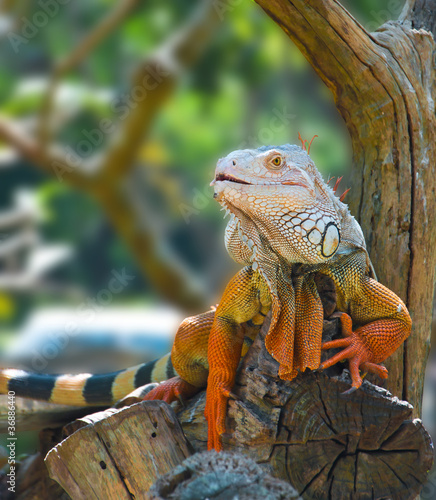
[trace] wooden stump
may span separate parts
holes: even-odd
[[[57,481],[74,500],[114,500],[147,498],[146,493],[159,476],[167,472],[180,463],[191,454],[191,449],[172,410],[166,403],[157,401],[139,403],[122,409],[103,412],[92,416],[91,423],[76,431],[66,439],[50,451],[45,459],[51,477]]]
[[[391,396],[386,390],[365,381],[361,389],[348,396],[341,395],[350,387],[351,381],[345,365],[334,366],[325,373],[313,372],[302,373],[292,382],[277,379],[278,364],[266,351],[263,338],[268,328],[267,322],[238,370],[234,392],[240,399],[229,402],[227,424],[228,434],[223,438],[224,449],[240,453],[253,459],[274,476],[291,484],[304,499],[336,500],[385,498],[406,500],[415,498],[425,481],[433,460],[433,447],[429,436],[418,419],[412,419],[412,406]],[[180,463],[194,450],[200,452],[206,449],[207,428],[204,416],[205,391],[188,401],[177,413],[183,430],[193,449],[189,445],[171,408],[163,402],[142,402],[120,410],[112,409],[82,418],[63,428],[67,439],[48,453],[46,460],[51,477],[58,481],[73,499],[105,498],[109,499],[148,498],[146,493],[154,481]],[[155,491],[156,498],[165,498],[163,491],[177,490],[177,480],[203,483],[208,498],[224,498],[218,490],[215,496],[211,494],[209,480],[192,465],[202,459],[193,459],[169,475],[163,489]],[[324,341],[339,335],[338,319],[324,323]],[[235,484],[229,486],[236,488],[239,481],[235,477]],[[135,401],[133,395],[125,401]],[[329,357],[334,353],[330,352],[323,355]],[[209,455],[203,460],[212,460]]]
[[[415,498],[425,481],[433,460],[433,448],[430,437],[423,427],[420,420],[412,418],[412,406],[391,396],[387,391],[366,381],[360,390],[348,396],[341,395],[350,387],[351,381],[347,370],[342,371],[344,365],[331,369],[329,374],[312,372],[301,374],[291,383],[277,379],[278,363],[267,353],[262,339],[266,326],[243,362],[233,391],[240,399],[229,403],[227,423],[228,435],[224,437],[224,448],[247,454],[258,462],[270,466],[275,476],[290,482],[304,498],[326,500],[388,498],[405,500]],[[205,397],[204,392],[194,397],[178,415],[187,437],[197,451],[205,450],[207,437],[203,414]],[[324,335],[327,339],[337,334],[336,321],[325,322]]]

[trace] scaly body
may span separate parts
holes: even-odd
[[[151,381],[165,380],[171,375],[176,375],[152,390],[145,399],[163,399],[169,402],[180,397],[189,397],[207,385],[205,416],[208,420],[209,448],[222,449],[221,436],[225,431],[227,401],[231,393],[239,360],[260,328],[267,313],[271,310],[271,324],[265,340],[268,351],[279,363],[279,377],[288,381],[307,369],[325,368],[348,358],[352,380],[352,390],[359,388],[362,382],[359,370],[373,372],[386,379],[388,371],[380,364],[397,349],[410,333],[411,321],[406,306],[394,293],[376,281],[360,226],[322,178],[306,151],[296,146],[287,145],[234,152],[218,162],[214,181],[215,197],[231,216],[225,235],[226,246],[231,257],[245,266],[228,284],[217,309],[185,320],[177,333],[171,355],[159,361],[107,376],[45,377],[45,399],[60,403],[70,399],[70,404],[96,404],[100,393],[107,403],[141,384]],[[315,273],[322,273],[330,277],[335,284],[344,338],[321,345],[323,310],[314,279]],[[5,370],[0,377],[0,392],[14,387],[18,396],[20,384],[35,387],[37,376]],[[341,352],[320,366],[321,350],[342,346]],[[239,327],[243,323],[249,324],[249,338],[243,336]],[[73,399],[68,393],[80,395]]]

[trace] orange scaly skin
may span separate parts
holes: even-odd
[[[178,399],[183,400],[187,399],[193,395],[206,385],[209,367],[207,354],[209,337],[215,314],[215,310],[211,310],[204,313],[184,319],[177,332],[171,353],[171,360],[174,368],[179,376],[168,380],[161,384],[146,395],[145,400],[150,400],[161,399],[169,403]]]
[[[200,389],[190,384],[178,376],[176,376],[166,381],[148,393],[143,399],[146,400],[161,400],[170,403],[177,400],[183,401],[195,395]]]
[[[151,381],[167,380],[147,394],[146,399],[163,399],[168,402],[188,398],[207,385],[205,416],[208,422],[208,448],[222,449],[227,403],[231,393],[239,360],[247,351],[263,322],[265,316],[271,309],[271,323],[265,339],[266,348],[279,364],[279,377],[288,381],[307,369],[327,368],[341,360],[348,359],[352,380],[351,392],[360,387],[362,381],[359,370],[375,373],[385,379],[388,371],[380,364],[398,348],[411,332],[411,320],[405,305],[394,293],[376,281],[361,229],[342,201],[324,181],[305,150],[295,146],[286,145],[248,150],[235,151],[218,162],[214,181],[215,197],[231,217],[226,229],[225,243],[230,256],[245,267],[228,283],[217,309],[186,319],[177,332],[171,355],[139,367],[106,376],[104,387],[111,392],[101,397],[96,389],[98,377],[89,375],[72,378],[62,376],[37,381],[29,374],[8,370],[0,372],[0,392],[6,393],[11,388],[21,395],[34,397],[37,393],[30,390],[32,383],[39,384],[40,398],[56,402],[74,401],[78,404],[106,403],[120,398],[124,385],[127,393],[134,388]],[[315,283],[315,273],[323,273],[334,281],[344,338],[321,345],[323,310]],[[320,366],[321,351],[342,346],[342,351]]]
[[[209,446],[221,450],[220,439],[216,437],[225,432],[226,405],[233,385],[237,367],[241,356],[248,350],[247,339],[239,326],[249,321],[254,337],[262,324],[265,316],[270,308],[269,290],[260,274],[254,271],[250,265],[240,271],[229,283],[216,310],[189,318],[183,322],[177,333],[171,355],[173,365],[178,374],[188,383],[188,387],[179,385],[181,380],[171,379],[161,384],[150,392],[144,400],[163,399],[168,402],[190,397],[192,389],[207,386],[208,393],[205,414],[208,421],[209,435]]]
[[[231,280],[226,289],[217,309],[208,344],[209,376],[208,375],[205,415],[208,422],[208,449],[214,448],[218,451],[222,449],[220,437],[225,431],[225,422],[227,401],[231,394],[237,368],[241,355],[244,338],[237,331],[237,326],[252,319],[260,313],[266,314],[270,307],[270,303],[268,290],[259,273],[253,271],[251,267],[246,267]]]
[[[268,309],[272,309],[271,325],[265,340],[268,351],[279,363],[279,377],[289,380],[307,369],[325,368],[348,358],[352,380],[351,393],[363,383],[358,369],[387,378],[387,370],[379,364],[392,354],[410,334],[411,320],[405,305],[395,294],[376,281],[360,227],[340,199],[335,196],[338,181],[332,191],[323,180],[305,150],[294,146],[279,146],[234,152],[218,162],[215,181],[215,197],[231,215],[225,239],[228,252],[237,261],[247,266],[230,281],[216,311],[209,337],[206,362],[205,342],[206,330],[201,333],[202,365],[202,376],[198,371],[194,374],[189,366],[198,364],[198,347],[190,351],[177,337],[171,359],[178,372],[185,369],[184,379],[193,385],[202,385],[208,372],[205,416],[208,421],[208,448],[222,449],[221,435],[225,433],[226,403],[231,394],[243,344],[238,328],[240,324],[251,320],[251,326],[260,326]],[[316,271],[328,275],[335,282],[338,308],[345,338],[321,345],[323,309],[314,281]],[[321,350],[342,346],[344,350],[320,366]],[[193,328],[183,334],[195,344],[198,335]],[[148,399],[158,395],[151,392]],[[189,361],[197,356],[197,363]]]

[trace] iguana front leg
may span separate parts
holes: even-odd
[[[209,374],[207,382],[207,389],[205,415],[208,422],[208,449],[214,449],[218,451],[222,450],[221,436],[225,431],[225,423],[227,402],[232,390],[243,344],[243,337],[237,326],[250,320],[256,324],[262,323],[263,319],[270,307],[270,298],[268,288],[260,274],[249,267],[242,270],[230,281],[218,306],[209,339],[208,350]]]
[[[397,349],[409,335],[411,330],[411,319],[405,305],[397,295],[381,284],[367,276],[362,276],[357,287],[353,287],[355,292],[349,303],[349,309],[350,315],[342,313],[341,318],[342,330],[346,338],[323,343],[322,350],[341,347],[345,349],[322,364],[321,369],[327,368],[342,360],[349,359],[349,366],[352,379],[352,388],[347,393],[352,392],[361,386],[362,379],[359,373],[359,368],[366,372],[376,373],[382,378],[387,378],[388,373],[385,367],[379,365]],[[353,331],[352,326],[352,320],[360,326]]]

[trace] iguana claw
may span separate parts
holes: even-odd
[[[357,387],[352,386],[351,388],[347,390],[340,394],[343,396],[349,395],[356,391],[357,389]]]
[[[174,377],[160,384],[144,396],[143,400],[162,400],[168,403],[179,400],[182,403],[197,393],[200,389],[190,384],[179,377]]]
[[[226,417],[227,404],[229,397],[233,396],[229,388],[222,382],[217,381],[216,379],[212,380],[209,375],[205,412],[205,416],[208,423],[208,450],[214,449],[217,451],[222,451],[222,442],[221,437],[226,431],[226,427],[225,423]]]
[[[322,343],[322,350],[344,347],[342,351],[320,365],[320,369],[326,369],[343,360],[349,359],[349,365],[352,382],[352,388],[342,393],[346,395],[350,394],[362,386],[362,378],[359,372],[359,367],[365,372],[371,372],[376,374],[381,378],[385,379],[389,376],[386,368],[378,364],[374,363],[377,359],[370,349],[364,342],[361,335],[365,331],[366,326],[360,328],[355,331],[352,330],[352,321],[350,316],[344,312],[340,316],[342,327],[342,333],[347,337],[340,339]]]

